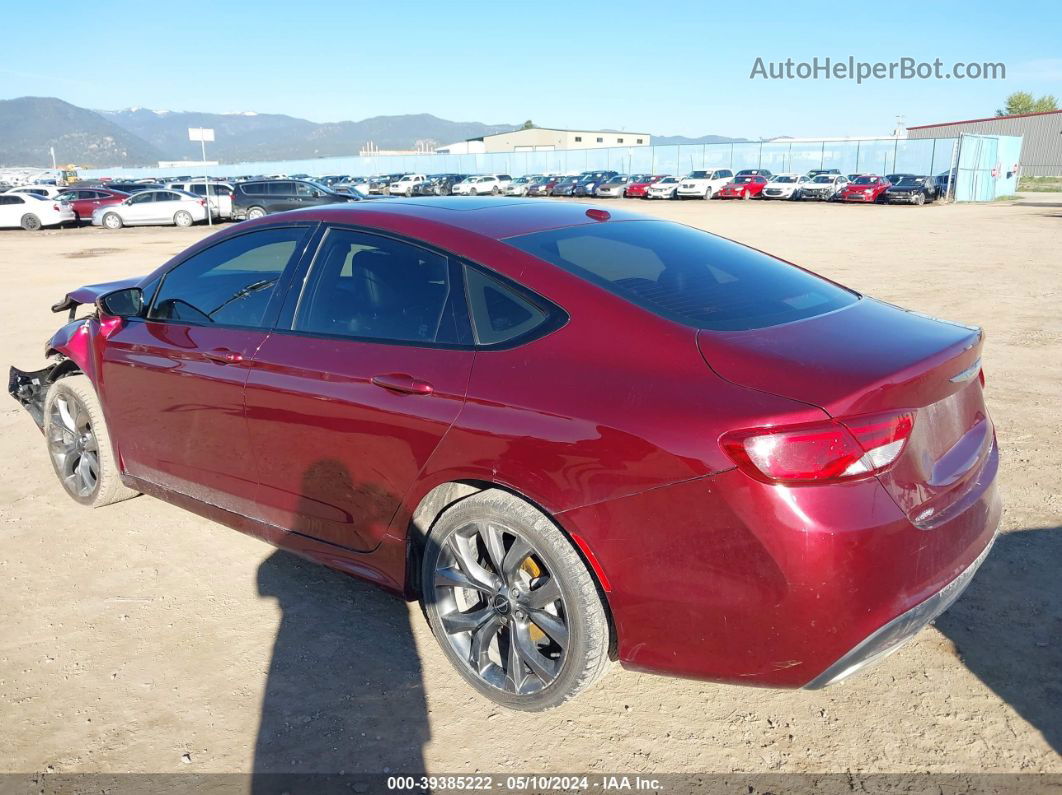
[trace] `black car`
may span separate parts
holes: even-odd
[[[581,177],[573,176],[568,176],[558,181],[554,186],[550,192],[550,196],[572,196],[575,188]]]
[[[940,193],[935,179],[925,175],[891,175],[897,177],[896,181],[890,180],[893,184],[884,192],[884,202],[889,203],[906,203],[921,205],[929,201],[933,201],[939,197]]]
[[[103,184],[106,188],[117,191],[131,194],[147,190],[162,190],[165,186],[161,184],[129,182],[120,182],[113,181]]]
[[[258,218],[268,214],[306,207],[337,203],[360,201],[358,196],[333,191],[319,184],[310,181],[290,179],[268,179],[238,183],[234,187],[232,195],[233,219],[238,220]]]
[[[414,187],[413,192],[416,195],[433,196],[447,196],[451,195],[453,185],[464,180],[469,175],[461,174],[437,174],[428,176],[428,179]]]

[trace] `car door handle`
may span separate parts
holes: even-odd
[[[238,352],[223,348],[220,348],[202,352],[207,359],[223,364],[235,364],[243,361],[243,355]]]
[[[382,388],[398,392],[419,395],[429,395],[433,393],[433,387],[430,383],[417,379],[407,374],[398,373],[376,375],[371,378],[371,383]]]

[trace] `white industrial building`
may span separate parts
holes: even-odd
[[[640,146],[651,146],[651,134],[637,132],[588,130],[573,130],[533,127],[488,135],[443,147],[437,148],[436,152],[442,154],[460,154],[510,152],[524,152]]]

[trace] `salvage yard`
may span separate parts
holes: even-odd
[[[0,631],[0,767],[3,771],[519,773],[572,772],[1062,772],[1062,414],[1062,202],[1046,196],[1037,203],[892,207],[794,203],[615,200],[609,204],[698,226],[791,260],[863,292],[917,311],[986,328],[986,393],[1002,450],[1003,534],[961,601],[901,652],[838,687],[816,692],[760,690],[613,671],[598,686],[559,710],[539,715],[508,712],[480,698],[452,671],[416,607],[147,496],[94,511],[75,505],[56,482],[41,437],[29,416],[6,396],[0,411],[0,576],[5,601]],[[43,343],[64,319],[48,310],[68,289],[149,271],[211,231],[200,227],[0,231],[0,362],[30,370],[43,366]]]

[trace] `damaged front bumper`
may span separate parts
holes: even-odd
[[[53,364],[38,371],[26,372],[14,367],[10,367],[8,393],[27,410],[39,428],[43,429],[45,396],[51,384],[51,374],[57,365]]]

